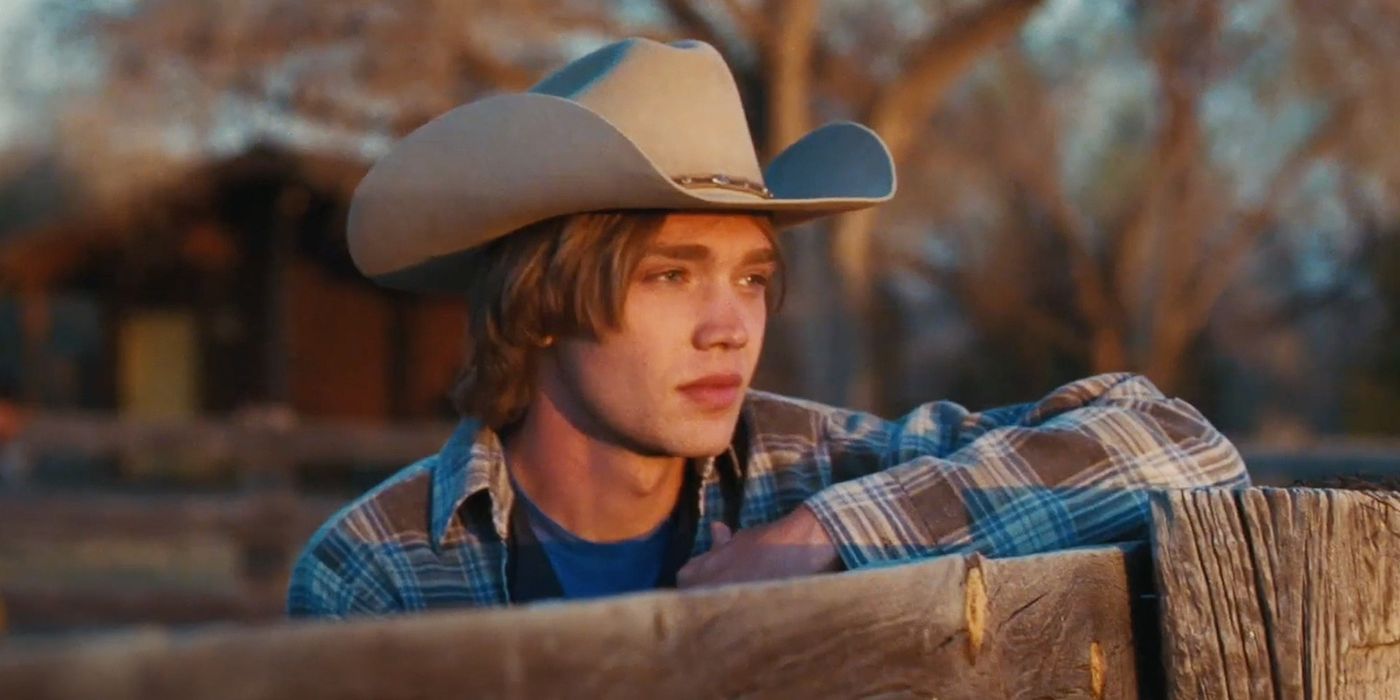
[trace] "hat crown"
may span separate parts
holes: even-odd
[[[878,135],[861,125],[838,122],[821,127],[796,140],[760,171],[734,77],[716,49],[696,40],[667,44],[633,38],[603,47],[554,72],[527,92],[492,96],[457,107],[412,131],[374,165],[356,189],[347,220],[347,245],[359,270],[385,286],[418,290],[461,290],[465,275],[475,273],[476,251],[489,242],[545,219],[584,212],[618,210],[693,210],[765,212],[781,227],[827,214],[867,207],[890,198],[895,190],[893,162]]]
[[[762,183],[762,175],[735,79],[720,54],[707,43],[691,40],[666,44],[636,37],[605,46],[548,75],[528,91],[573,100],[603,118],[637,144],[661,171],[672,177],[725,175]]]

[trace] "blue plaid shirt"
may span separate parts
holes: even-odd
[[[971,550],[1005,557],[1142,537],[1149,519],[1148,490],[1203,486],[1243,486],[1249,482],[1239,453],[1196,409],[1181,400],[1165,398],[1146,378],[1112,373],[1073,382],[1032,403],[973,413],[949,401],[924,404],[897,421],[757,391],[748,392],[741,414],[747,438],[739,527],[751,527],[774,521],[806,503],[830,535],[847,569]],[[439,453],[404,469],[338,512],[313,536],[293,570],[287,606],[291,615],[333,617],[509,603],[507,568],[510,514],[514,499],[498,435],[468,419]],[[710,548],[709,524],[726,511],[723,491],[713,457],[700,463],[699,520],[692,556]]]

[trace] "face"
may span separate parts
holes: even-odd
[[[541,386],[577,426],[593,437],[623,445],[641,454],[698,457],[718,454],[727,448],[761,350],[767,315],[765,291],[776,270],[776,255],[758,219],[740,214],[670,213],[631,278],[619,330],[605,331],[598,339],[561,339],[545,366]]]

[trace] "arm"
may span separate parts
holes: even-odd
[[[828,485],[780,520],[731,534],[720,525],[713,537],[719,546],[689,562],[677,578],[682,586],[778,578],[963,551],[1008,556],[1141,537],[1148,521],[1148,490],[1213,485],[1246,485],[1249,479],[1236,449],[1188,403],[1165,397],[1142,377],[1120,374],[1089,378],[1066,385],[1036,403],[973,414],[952,403],[926,404],[896,423],[847,411],[830,412],[818,434],[818,457],[806,463],[821,472]]]
[[[1246,485],[1249,480],[1237,451],[1195,408],[1180,400],[1166,398],[1144,378],[1128,375],[1104,375],[1065,385],[1035,404],[974,415],[947,403],[923,407],[885,431],[873,433],[858,421],[826,426],[834,477],[852,479],[827,487],[806,502],[848,568],[938,554],[973,550],[996,556],[1019,555],[1081,545],[1119,541],[1141,536],[1148,521],[1148,490],[1214,485]],[[929,420],[940,413],[949,420]]]

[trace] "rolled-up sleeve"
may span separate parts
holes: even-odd
[[[1148,493],[1153,490],[1205,486],[1247,486],[1245,467],[1236,448],[1189,403],[1163,396],[1147,379],[1126,373],[1093,377],[1061,387],[1036,403],[975,414],[949,403],[928,404],[878,432],[878,440],[857,424],[832,421],[825,435],[835,472],[851,477],[824,488],[806,501],[835,543],[847,568],[955,552],[976,551],[992,556],[1022,555],[1076,546],[1122,541],[1143,536],[1149,519]]]

